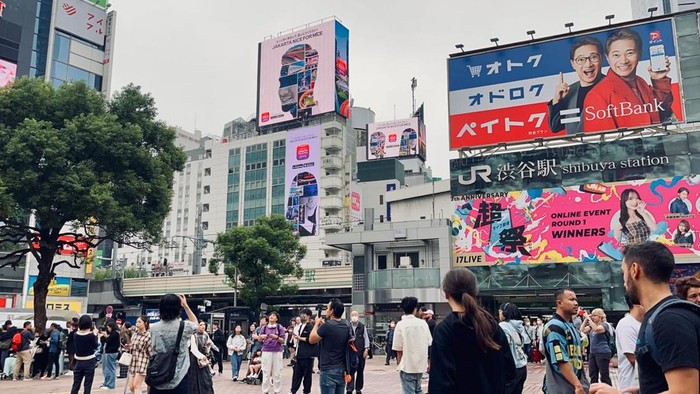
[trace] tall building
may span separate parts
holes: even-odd
[[[656,7],[658,9],[654,12],[654,16],[686,11],[693,9],[700,8],[700,0],[631,0],[632,15],[633,19],[641,19],[648,18],[651,14],[649,11],[650,8]]]

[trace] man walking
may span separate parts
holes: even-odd
[[[532,348],[535,336],[535,327],[531,325],[530,319],[527,317],[523,317],[524,330],[526,335],[523,338],[523,343],[524,351],[528,359],[528,361],[532,361]]]
[[[675,267],[674,256],[665,245],[655,242],[645,242],[627,247],[622,264],[624,285],[631,302],[642,306],[646,312],[640,328],[636,350],[636,362],[639,368],[640,393],[700,393],[700,308],[695,304],[683,301],[672,295],[669,286],[671,276]],[[603,383],[592,385],[591,393],[617,393],[618,391]]]
[[[644,317],[644,309],[639,305],[632,304],[628,295],[625,295],[625,300],[630,308],[628,313],[618,323],[616,331],[616,343],[618,358],[618,388],[622,390],[633,387],[638,387],[638,381],[635,376],[636,362],[635,348],[641,323]]]
[[[294,338],[297,342],[296,362],[293,369],[293,373],[291,393],[296,394],[303,380],[303,393],[308,394],[311,392],[312,378],[314,357],[317,357],[317,347],[309,342],[309,337],[314,326],[309,322],[312,315],[311,309],[303,309],[300,314],[301,321],[299,326],[294,335]]]
[[[57,323],[52,323],[50,326],[49,342],[48,351],[48,360],[47,375],[41,379],[44,380],[48,380],[52,378],[51,376],[55,369],[55,375],[53,379],[58,379],[60,372],[59,360],[60,348],[60,338],[61,332],[60,328]]]
[[[424,319],[419,319],[415,316],[418,311],[418,302],[417,298],[408,296],[402,299],[401,304],[401,308],[404,312],[402,319],[396,326],[392,348],[392,350],[396,351],[402,389],[404,394],[418,394],[422,393],[421,383],[422,375],[428,370],[428,349],[432,342],[432,337],[427,323]]]
[[[20,333],[21,337],[21,343],[17,352],[17,357],[13,371],[13,380],[18,380],[20,368],[24,367],[24,380],[28,381],[32,380],[30,376],[30,369],[32,361],[32,356],[30,348],[31,342],[34,338],[32,323],[26,320],[23,325],[23,331]]]
[[[221,375],[223,374],[223,354],[226,347],[226,336],[220,328],[218,323],[214,322],[212,325],[213,332],[212,333],[212,340],[215,345],[219,350],[213,350],[215,359],[218,366],[218,374]]]
[[[355,340],[354,342],[357,349],[357,354],[358,362],[357,369],[350,371],[352,381],[351,379],[347,386],[347,393],[350,394],[354,390],[356,394],[361,394],[364,384],[364,371],[366,359],[368,356],[370,344],[369,337],[365,325],[359,321],[359,313],[356,311],[351,311],[351,322],[350,326]]]
[[[344,305],[339,299],[334,298],[327,304],[326,315],[326,322],[324,323],[322,317],[316,317],[314,326],[309,338],[311,344],[320,343],[320,390],[321,394],[344,394],[346,383],[345,385],[344,374],[346,370],[346,351],[350,337],[350,329],[348,325],[342,318],[344,311]]]
[[[589,382],[585,374],[582,353],[582,342],[579,332],[572,323],[572,319],[578,311],[578,302],[574,290],[563,288],[555,291],[556,307],[556,312],[544,327],[543,337],[546,360],[545,393],[560,394],[581,394],[588,393]]]

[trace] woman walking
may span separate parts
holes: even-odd
[[[206,331],[206,322],[200,322],[198,330],[191,336],[190,343],[190,367],[188,376],[189,380],[189,394],[214,394],[213,387],[211,367],[209,356],[211,350],[214,345]]]
[[[510,351],[515,363],[516,371],[515,378],[506,382],[506,387],[505,394],[518,394],[522,393],[524,384],[527,376],[527,356],[524,350],[524,340],[527,334],[523,325],[522,315],[516,305],[512,303],[504,303],[499,309],[499,317],[500,321],[499,325],[503,330],[508,340]]]
[[[242,334],[242,329],[240,325],[237,325],[234,331],[227,340],[227,347],[231,363],[232,371],[232,380],[237,382],[238,378],[243,354],[247,346],[246,338]]]
[[[133,333],[127,346],[133,356],[128,370],[129,380],[128,386],[131,393],[138,394],[143,393],[141,388],[146,376],[146,371],[151,354],[151,334],[149,330],[150,324],[147,317],[141,315],[136,322],[136,329]]]
[[[429,392],[445,394],[469,392],[487,394],[495,393],[500,394],[505,392],[505,382],[512,380],[515,375],[515,367],[506,336],[493,317],[476,302],[477,288],[476,278],[472,272],[465,268],[455,268],[448,272],[443,281],[442,288],[452,312],[435,328],[432,347],[429,386]]]
[[[71,394],[78,394],[80,387],[84,379],[84,387],[83,394],[90,394],[95,372],[95,350],[99,344],[97,334],[97,330],[93,328],[92,318],[87,315],[82,315],[78,321],[78,331],[74,333],[73,346],[75,351],[74,355],[73,384],[71,390]]]

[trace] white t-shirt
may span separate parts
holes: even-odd
[[[625,354],[634,354],[638,335],[641,326],[640,322],[627,313],[624,318],[619,321],[616,331],[616,343],[618,358],[618,371],[619,389],[622,390],[626,388],[640,386],[636,378],[635,368],[630,363]]]
[[[432,343],[432,338],[426,321],[418,318],[413,315],[403,315],[402,320],[398,322],[395,329],[392,350],[397,351],[402,351],[403,355],[397,369],[406,373],[426,373],[428,365],[428,348]]]

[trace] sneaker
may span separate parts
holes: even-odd
[[[52,379],[48,376],[44,376],[39,379],[41,380],[48,380]]]
[[[23,381],[32,381],[35,379],[29,378],[24,378]]]
[[[73,371],[68,371],[63,375],[68,376],[73,376]]]
[[[115,390],[113,389],[105,386],[102,386],[101,388],[100,386],[100,390]]]
[[[52,378],[54,380],[58,380],[59,378],[59,376],[54,376],[56,377]]]

